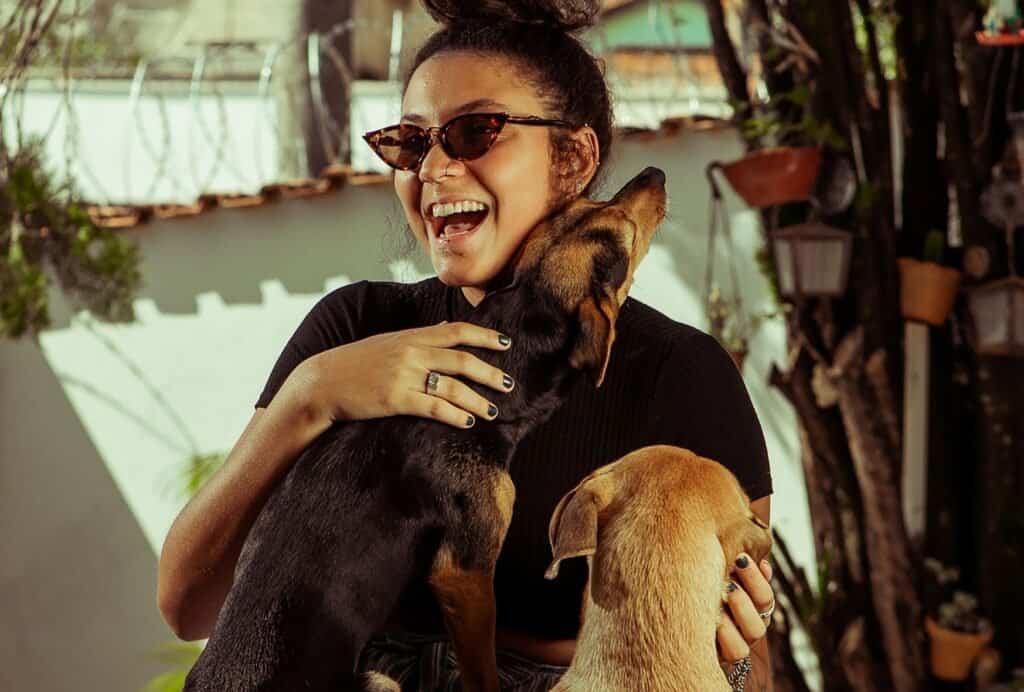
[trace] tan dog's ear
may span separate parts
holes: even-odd
[[[549,539],[553,554],[553,561],[544,575],[549,580],[557,577],[561,561],[568,558],[594,555],[597,546],[599,513],[608,503],[610,496],[609,488],[610,484],[605,478],[597,477],[586,480],[563,497],[554,510],[549,526]]]
[[[740,553],[747,553],[756,563],[767,557],[772,547],[772,540],[770,530],[756,516],[750,517],[740,515],[721,529],[718,536],[724,553],[727,568]]]
[[[606,293],[601,298],[589,297],[583,300],[577,309],[577,314],[580,330],[570,358],[570,365],[575,368],[589,372],[597,388],[603,383],[615,337],[615,323],[619,307],[615,297]]]

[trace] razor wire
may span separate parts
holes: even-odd
[[[210,191],[252,192],[281,178],[281,169],[305,170],[306,144],[319,149],[329,162],[348,163],[352,156],[352,123],[357,114],[366,117],[368,105],[353,96],[359,70],[339,45],[343,42],[355,43],[355,36],[380,35],[388,84],[395,84],[409,52],[405,37],[433,21],[397,9],[386,19],[351,18],[320,32],[300,32],[275,40],[205,42],[171,54],[142,56],[129,70],[93,67],[88,75],[71,67],[67,57],[74,50],[75,30],[69,30],[59,80],[35,74],[12,84],[0,96],[1,136],[23,142],[25,128],[47,139],[63,125],[60,156],[65,174],[89,190],[90,201],[105,203],[189,202]],[[649,0],[645,18],[664,67],[655,77],[636,69],[637,61],[615,65],[615,46],[600,23],[586,34],[590,50],[605,61],[607,79],[615,94],[616,120],[623,126],[655,127],[665,118],[702,112],[717,116],[728,110],[723,97],[715,104],[681,47],[686,42],[672,0]],[[94,94],[112,96],[122,125],[119,149],[85,151],[97,126],[111,126],[109,121],[97,122],[91,99]],[[343,90],[349,111],[340,118],[330,107],[331,97],[322,84],[330,69]],[[36,107],[31,123],[25,121],[26,103],[40,94],[58,95],[57,106],[41,117]],[[96,76],[115,75],[124,86],[123,97],[91,88]],[[256,115],[239,128],[240,101]],[[239,59],[245,66],[240,77],[228,68]],[[74,0],[75,22],[87,21]],[[8,27],[17,27],[18,17],[8,17]],[[303,135],[306,117],[313,126]],[[276,157],[267,144],[276,145]]]

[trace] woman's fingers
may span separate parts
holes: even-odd
[[[746,554],[742,554],[736,558],[733,577],[748,595],[759,612],[765,612],[770,608],[774,600],[774,596],[770,581],[771,569],[769,565],[767,573]],[[765,565],[768,561],[762,561]]]
[[[436,398],[442,398],[467,413],[483,419],[492,420],[499,414],[498,407],[457,379],[439,374],[435,386],[425,392]]]
[[[458,428],[468,428],[473,426],[476,421],[475,416],[458,407],[441,397],[427,394],[422,394],[413,392],[409,400],[410,407],[409,414],[436,420]]]
[[[717,627],[716,636],[720,659],[727,663],[734,663],[749,655],[750,651],[749,645],[731,618],[727,614],[723,614]]]
[[[424,356],[422,365],[429,371],[436,371],[453,376],[466,378],[500,392],[507,392],[513,390],[514,384],[513,378],[500,369],[488,364],[479,358],[467,352],[444,348],[429,348]]]
[[[735,581],[731,581],[727,590],[726,601],[728,614],[745,641],[748,645],[753,643],[765,636],[767,629],[749,595]]]
[[[511,345],[511,338],[497,331],[473,324],[464,322],[443,322],[417,330],[420,342],[424,345],[440,348],[450,348],[456,346],[473,346],[498,350],[507,350]]]

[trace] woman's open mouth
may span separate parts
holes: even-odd
[[[484,204],[473,201],[460,201],[453,203],[435,204],[431,206],[428,217],[435,238],[442,244],[461,241],[468,237],[483,223],[489,212],[489,208]]]

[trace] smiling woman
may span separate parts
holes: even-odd
[[[509,281],[510,263],[538,222],[595,187],[613,144],[610,98],[600,65],[572,33],[597,21],[599,0],[423,0],[426,7],[443,25],[418,52],[405,83],[401,121],[367,133],[366,141],[395,171],[395,189],[413,236],[429,256],[438,277],[412,285],[365,282],[335,290],[316,305],[284,349],[256,406],[256,413],[221,470],[184,509],[167,538],[160,563],[160,604],[166,618],[183,638],[206,637],[228,590],[241,547],[260,509],[304,447],[333,424],[399,415],[421,416],[459,427],[487,426],[500,417],[505,394],[514,389],[516,373],[504,373],[462,347],[502,350],[515,347],[516,333],[502,334],[472,324],[477,305]],[[768,523],[771,481],[762,431],[740,376],[728,355],[713,338],[627,298],[617,317],[615,345],[600,390],[581,380],[554,415],[530,434],[516,450],[509,470],[516,487],[516,507],[494,576],[502,690],[551,690],[571,659],[579,626],[586,565],[566,563],[557,581],[543,579],[550,556],[547,523],[558,500],[591,471],[643,446],[669,443],[719,461],[736,475],[764,523]],[[363,667],[392,675],[405,690],[457,690],[460,683],[436,603],[427,588],[413,587],[394,616],[395,628],[372,640],[363,653]],[[764,647],[762,617],[773,602],[767,565],[756,565],[741,555],[737,561],[727,612],[718,628],[719,654],[727,666]],[[764,683],[764,660],[755,656],[754,677]],[[467,380],[487,386],[487,397],[466,385]]]

